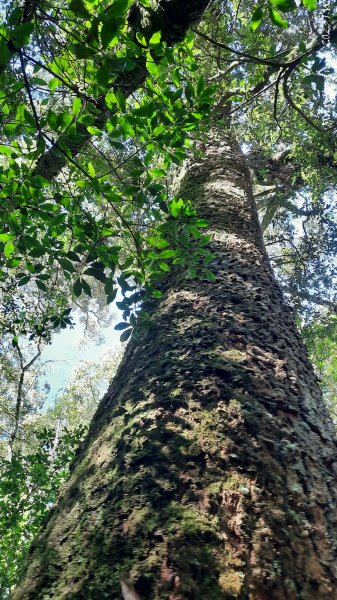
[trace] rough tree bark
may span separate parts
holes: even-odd
[[[58,503],[52,511],[43,531],[32,547],[25,576],[11,598],[18,600],[66,599],[217,600],[317,600],[337,598],[336,552],[336,450],[332,426],[325,412],[317,382],[292,319],[273,276],[264,248],[253,199],[250,176],[237,144],[230,136],[209,144],[203,159],[189,167],[182,184],[184,196],[192,199],[202,216],[208,219],[215,258],[213,264],[216,282],[190,280],[180,271],[166,282],[165,294],[155,310],[156,327],[143,335],[139,346],[131,342],[125,358],[92,423],[91,430]]]

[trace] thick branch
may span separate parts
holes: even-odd
[[[274,110],[275,119],[277,122],[277,106],[278,90],[281,82],[283,82],[283,87],[284,95],[290,106],[295,110],[311,125],[319,131],[325,131],[313,122],[295,103],[291,97],[288,87],[288,81],[291,75],[301,63],[303,59],[321,50],[326,46],[327,36],[328,35],[330,44],[335,44],[337,39],[337,22],[333,22],[330,26],[328,31],[317,36],[307,47],[305,51],[299,54],[297,49],[287,50],[280,52],[273,57],[268,57],[254,56],[250,51],[246,52],[238,50],[211,38],[203,32],[193,29],[195,33],[216,47],[223,49],[235,56],[240,57],[240,62],[267,65],[261,81],[248,92],[243,94],[241,90],[227,90],[223,99],[227,100],[227,106],[223,107],[223,112],[232,114],[247,104],[249,104],[260,95],[276,84]],[[248,99],[232,110],[230,109],[231,97],[237,95],[250,95]],[[274,73],[278,73],[277,78],[271,83],[269,83],[271,78]]]
[[[169,45],[182,41],[189,28],[200,20],[209,3],[209,0],[188,0],[183,3],[179,0],[160,0],[155,11],[146,14],[146,26],[142,19],[140,10],[130,12],[129,22],[133,29],[140,31],[148,37],[160,30],[162,34],[162,40]],[[62,135],[43,156],[39,157],[34,173],[50,180],[57,176],[68,161],[66,155],[60,155],[59,148],[66,144],[70,151],[73,158],[77,156],[87,145],[91,137],[85,125],[77,123],[77,131],[82,137],[80,141],[74,142],[69,141],[66,134]],[[135,68],[131,71],[126,71],[122,73],[114,84],[114,89],[122,91],[127,98],[143,84],[148,74],[144,56],[137,60]],[[106,122],[111,113],[107,110],[103,96],[99,101],[100,111],[95,120],[93,126],[99,129],[103,129]]]
[[[22,23],[27,23],[32,21],[35,16],[36,11],[38,4],[38,0],[26,0],[23,11]]]
[[[264,156],[262,151],[255,150],[248,154],[246,158],[250,168],[254,173],[259,185],[267,186],[277,184],[277,191],[290,190],[294,193],[305,184],[301,172],[301,164],[295,161],[288,148],[276,155],[269,157]],[[327,168],[332,169],[336,169],[337,165],[334,155],[334,150],[332,147],[330,155],[319,155],[317,158],[318,168],[323,169]],[[260,171],[264,172],[262,178],[259,173]]]
[[[276,54],[273,58],[255,56],[249,52],[246,52],[238,50],[211,38],[203,32],[195,29],[193,31],[201,37],[212,44],[246,60],[242,61],[259,64],[263,64],[279,68],[288,68],[297,66],[303,58],[312,54],[312,53],[320,50],[326,46],[326,37],[328,34],[330,43],[335,42],[337,38],[337,23],[332,23],[329,29],[329,31],[321,34],[309,44],[305,51],[300,54],[298,54],[297,50],[286,50]],[[276,59],[286,56],[288,53],[288,60],[284,62]]]

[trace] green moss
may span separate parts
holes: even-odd
[[[136,531],[146,524],[147,528],[151,529],[151,520],[149,523],[149,518],[151,514],[151,509],[147,506],[141,506],[133,509],[131,513],[128,517],[125,523],[125,531],[131,534],[131,535],[135,535]]]
[[[213,482],[206,487],[206,493],[210,496],[215,496],[219,495],[222,491],[223,487],[223,481],[217,481]]]
[[[223,487],[224,490],[241,490],[241,488],[245,488],[250,486],[250,480],[238,473],[232,473],[225,481]]]
[[[234,416],[238,416],[243,414],[242,407],[240,403],[237,399],[233,398],[228,401],[228,403],[226,409],[228,416],[232,417]]]
[[[167,514],[167,530],[175,533],[175,535],[179,533],[190,535],[191,534],[210,532],[216,532],[218,525],[218,519],[216,516],[212,517],[208,514],[199,509],[194,505],[184,506],[174,501],[170,503],[170,504]]]
[[[226,362],[230,362],[239,363],[243,361],[247,358],[247,354],[239,349],[235,348],[224,350],[220,347],[213,349],[207,354],[217,361]]]
[[[229,568],[226,572],[221,574],[219,579],[219,583],[222,590],[226,593],[226,597],[228,598],[228,595],[232,595],[234,599],[239,597],[244,578],[244,574],[242,572],[230,569]]]
[[[233,362],[241,362],[246,359],[247,356],[246,353],[239,350],[235,348],[233,348],[222,352],[221,354],[224,359],[229,360]]]
[[[245,477],[238,473],[233,473],[226,478],[218,481],[213,482],[208,485],[205,490],[206,494],[210,497],[216,497],[224,491],[236,490],[242,492],[250,491],[249,490],[251,482],[247,477]]]

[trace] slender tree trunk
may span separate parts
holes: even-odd
[[[71,599],[211,600],[236,599],[264,600],[337,599],[336,552],[336,453],[333,430],[322,403],[320,391],[289,310],[274,279],[265,251],[253,201],[249,172],[236,142],[229,137],[210,144],[203,159],[189,168],[182,185],[184,197],[191,198],[210,225],[216,282],[188,280],[183,273],[176,273],[167,283],[165,294],[155,310],[156,327],[144,334],[138,347],[131,343],[118,373],[93,420],[90,434],[57,506],[52,511],[44,531],[33,545],[25,577],[13,595],[14,600]]]

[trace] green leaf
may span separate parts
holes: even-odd
[[[21,259],[17,258],[13,258],[9,260],[8,266],[11,268],[16,268],[21,263]]]
[[[16,46],[20,46],[21,47],[28,43],[29,42],[29,38],[34,29],[34,25],[33,22],[29,22],[18,25],[11,34],[11,36],[14,41]]]
[[[184,207],[184,203],[182,199],[181,198],[179,199],[174,199],[170,202],[169,207],[170,213],[174,218],[178,217],[180,213],[182,208]]]
[[[159,177],[166,177],[167,174],[165,170],[161,168],[154,168],[149,171],[150,176],[154,178]]]
[[[195,226],[201,228],[209,227],[208,226],[208,224],[207,220],[203,219],[197,219],[194,223]]]
[[[82,279],[81,278],[81,283],[83,291],[85,294],[91,297],[92,296],[91,292],[91,288],[89,284],[88,284],[86,280]]]
[[[102,131],[96,127],[89,126],[88,125],[87,130],[91,135],[96,135],[100,136],[102,135]]]
[[[197,96],[200,96],[204,90],[205,88],[205,80],[203,75],[201,75],[198,80],[197,85],[196,92],[197,90]]]
[[[6,242],[11,240],[15,238],[14,234],[10,233],[3,233],[5,234],[0,234],[0,242]]]
[[[114,14],[115,16],[119,16],[125,13],[128,8],[130,3],[131,3],[131,0],[115,0],[113,4],[109,9],[109,14]]]
[[[69,5],[69,9],[77,16],[78,16],[82,18],[90,18],[91,16],[84,4],[83,0],[71,0],[70,4]]]
[[[106,94],[105,99],[106,104],[109,109],[113,108],[117,103],[117,99],[115,93],[111,90]]]
[[[115,325],[114,329],[118,331],[124,330],[130,327],[130,324],[125,322],[121,322],[116,325]]]
[[[143,34],[139,32],[136,33],[136,38],[137,40],[142,46],[147,47],[147,41]]]
[[[132,332],[132,327],[129,327],[131,328],[125,330],[120,337],[120,341],[123,342],[124,342],[131,336]]]
[[[317,7],[317,0],[302,0],[304,6],[310,11],[312,11],[316,9]]]
[[[116,93],[115,94],[119,105],[122,110],[125,111],[126,109],[126,100],[125,96],[121,90],[117,89]]]
[[[252,18],[251,16],[250,26],[251,30],[255,31],[261,24],[263,17],[263,10],[262,6],[258,6],[253,13]]]
[[[47,291],[47,286],[43,283],[44,282],[38,279],[36,279],[36,284],[39,290],[40,289],[42,291],[47,292],[48,290]]]
[[[271,4],[283,12],[285,12],[292,11],[296,9],[296,5],[295,0],[270,0]]]
[[[15,249],[14,244],[10,241],[9,241],[5,244],[4,249],[4,253],[7,259],[8,258],[13,254],[13,253]]]
[[[160,44],[161,40],[161,31],[157,31],[159,32],[154,33],[151,37],[149,41],[149,45],[152,46],[156,46]]]
[[[81,43],[76,43],[69,45],[69,48],[74,54],[77,58],[82,59],[88,58],[96,54],[96,50]]]
[[[70,272],[72,273],[76,271],[76,270],[73,264],[66,258],[59,258],[58,261],[59,263],[65,271]]]
[[[282,17],[278,11],[276,10],[270,5],[268,11],[269,9],[269,15],[272,22],[277,26],[281,28],[287,28],[288,26],[288,22],[284,19]]]
[[[47,122],[49,126],[50,126],[52,130],[56,131],[58,127],[57,118],[57,116],[55,112],[50,109],[49,108],[47,115]]]
[[[159,263],[160,270],[161,269],[166,272],[170,272],[170,268],[168,264],[163,262]]]
[[[113,279],[107,279],[104,285],[105,293],[108,295],[113,291],[114,287],[115,284]]]
[[[0,44],[0,66],[7,66],[10,61],[11,58],[11,54],[8,48],[7,43],[5,39],[1,39]]]
[[[104,20],[100,35],[101,39],[102,46],[105,50],[115,37],[120,27],[124,21],[116,17],[110,9]]]
[[[106,279],[106,276],[103,270],[99,269],[92,268],[88,268],[87,270],[83,272],[83,275],[88,275],[94,277],[99,280],[105,283]]]
[[[77,116],[80,112],[82,103],[80,98],[76,97],[73,102],[72,109],[74,117],[75,116]]]
[[[162,211],[167,214],[171,214],[169,212],[169,210],[167,203],[163,200],[160,200],[159,202],[159,206]]]
[[[81,295],[82,291],[82,284],[80,279],[78,279],[74,282],[73,286],[73,290],[76,297],[78,297]]]
[[[88,164],[88,170],[89,174],[91,177],[95,177],[96,173],[95,169],[92,163],[90,161]]]
[[[31,277],[30,275],[27,275],[23,277],[19,280],[18,284],[19,286],[23,286],[24,285],[30,281]]]
[[[160,252],[159,257],[164,259],[166,258],[170,258],[175,257],[177,253],[176,250],[170,249],[166,249],[168,250],[162,250],[164,251]]]
[[[208,280],[212,282],[214,282],[216,280],[216,276],[215,275],[211,270],[207,270],[205,274]]]
[[[146,66],[146,67],[148,71],[151,75],[157,76],[159,71],[158,66],[154,61],[150,53],[147,55]]]
[[[59,79],[55,77],[48,82],[48,86],[52,92],[54,92],[56,88],[61,86],[62,85]]]
[[[107,304],[109,304],[115,300],[117,293],[117,288],[112,291],[112,292],[107,295]]]
[[[30,126],[35,129],[36,127],[36,122],[34,117],[29,111],[25,109],[24,111],[24,115],[26,126],[27,124]]]
[[[50,185],[50,182],[42,176],[38,175],[33,175],[30,180],[30,184],[39,189],[46,186]],[[47,205],[44,205],[44,209],[46,206]]]
[[[35,247],[30,251],[30,255],[33,257],[37,258],[42,256],[46,253],[46,249],[47,248],[39,246],[41,247]]]
[[[40,77],[32,77],[31,79],[31,83],[38,86],[47,86],[48,84],[48,82]]]

